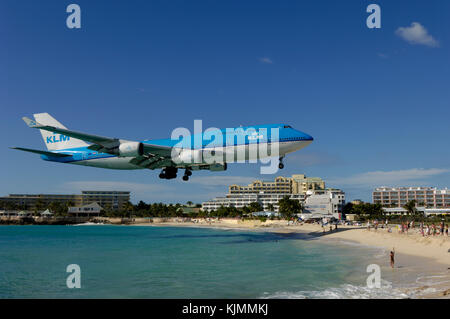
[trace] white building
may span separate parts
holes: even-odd
[[[268,211],[259,211],[261,212],[256,212],[252,213],[253,216],[260,217],[276,217],[280,216],[280,214],[276,212]]]
[[[345,193],[337,189],[325,189],[325,183],[319,178],[307,178],[303,175],[293,175],[293,178],[277,177],[274,182],[261,181],[257,180],[247,186],[230,185],[229,189],[229,193],[223,197],[219,197],[202,203],[202,210],[207,211],[213,211],[222,207],[234,207],[240,209],[255,202],[260,204],[265,211],[273,211],[278,212],[279,208],[278,202],[287,195],[292,200],[297,200],[305,204],[306,214],[318,214],[328,216],[339,216],[345,203]]]
[[[450,214],[450,207],[446,208],[434,208],[416,207],[417,211],[420,213],[424,214],[425,216],[440,215],[446,215]],[[382,209],[389,215],[404,215],[409,214],[407,210],[401,207],[383,207]]]
[[[299,200],[303,202],[306,195],[300,194],[291,194],[287,193],[275,194],[261,193],[259,194],[228,194],[224,197],[218,197],[212,200],[208,201],[202,203],[202,210],[207,211],[213,211],[218,209],[222,206],[227,207],[244,208],[242,207],[248,206],[252,203],[257,202],[263,207],[264,211],[269,211],[272,207],[269,205],[273,205],[273,210],[277,212],[279,208],[278,203],[283,197],[287,196],[291,199]]]
[[[81,216],[90,216],[95,215],[99,216],[102,209],[102,208],[98,203],[94,202],[87,205],[82,206],[78,207],[69,207],[68,212],[70,215]]]
[[[313,218],[334,217],[340,219],[343,207],[345,204],[345,193],[339,190],[327,190],[326,192],[320,193],[307,192],[307,193],[304,205],[304,212],[301,217],[305,219]]]

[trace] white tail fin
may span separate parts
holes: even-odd
[[[45,144],[48,150],[50,151],[67,149],[87,146],[90,145],[81,140],[55,133],[50,132],[45,130],[40,130],[42,136]],[[46,125],[53,126],[59,128],[68,129],[47,113],[34,114],[35,120],[41,124]]]

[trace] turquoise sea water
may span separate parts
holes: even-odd
[[[263,298],[346,297],[371,296],[365,287],[367,278],[366,267],[379,251],[365,247],[328,244],[306,236],[245,231],[174,227],[98,226],[0,226],[0,298]],[[66,285],[66,267],[70,264],[78,264],[81,269],[81,289],[69,289]]]

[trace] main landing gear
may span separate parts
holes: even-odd
[[[184,176],[182,177],[183,181],[187,181],[189,180],[189,176],[193,175],[192,174],[192,172],[188,169],[186,168]]]
[[[177,173],[178,169],[175,167],[167,167],[163,169],[159,175],[160,178],[163,179],[173,179],[177,177]],[[190,176],[192,175],[192,171],[190,169],[186,168],[185,171],[183,178],[182,176],[183,181],[188,181]]]
[[[172,179],[177,177],[177,173],[178,169],[175,167],[167,167],[163,169],[159,175],[160,178],[163,179]]]
[[[279,160],[279,169],[283,169],[284,167],[283,161],[282,163],[284,157],[280,157]]]

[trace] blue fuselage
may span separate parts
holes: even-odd
[[[314,140],[310,135],[294,129],[287,125],[281,124],[273,124],[269,125],[265,125],[208,131],[183,137],[177,136],[169,139],[147,140],[141,142],[165,147],[195,150],[204,150],[211,149],[223,151],[232,152],[240,147],[244,146],[249,149],[265,144],[278,146],[280,157],[284,155],[302,148],[310,144]],[[71,155],[66,157],[58,157],[41,155],[42,159],[49,161],[115,169],[141,169],[142,167],[130,163],[131,157],[124,157],[93,151],[85,147],[60,150],[54,152]]]

